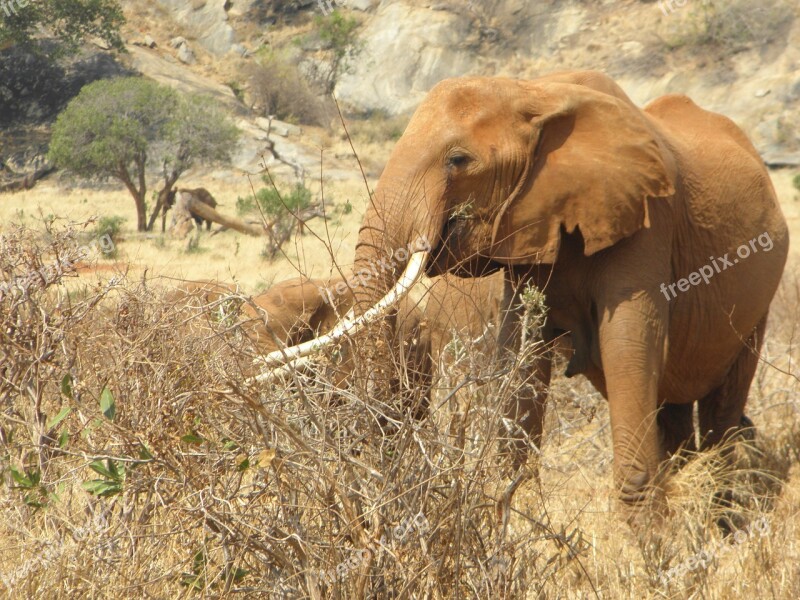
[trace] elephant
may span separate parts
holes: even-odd
[[[684,95],[666,95],[639,109],[610,77],[597,71],[567,71],[527,80],[493,77],[467,77],[442,80],[424,98],[392,152],[368,204],[356,244],[354,271],[369,272],[389,255],[395,262],[355,290],[356,312],[317,344],[288,349],[284,355],[293,361],[336,339],[341,331],[353,332],[382,319],[381,313],[420,276],[450,273],[472,278],[502,269],[506,281],[498,346],[505,361],[516,361],[520,335],[520,294],[526,283],[542,291],[547,312],[542,334],[547,341],[569,333],[573,351],[566,375],[585,375],[608,402],[612,435],[614,484],[623,509],[632,514],[653,514],[643,508],[663,505],[667,456],[694,445],[693,406],[698,403],[700,449],[717,445],[745,424],[744,408],[762,344],[770,303],[779,283],[788,251],[788,230],[765,166],[747,136],[728,118],[702,109]],[[518,468],[526,461],[525,448],[540,444],[552,359],[546,356],[519,366],[542,384],[525,387],[507,403],[506,414],[519,425],[511,451]]]
[[[414,290],[400,302],[396,318],[397,336],[404,341],[404,356],[409,376],[417,390],[422,390],[419,415],[427,405],[438,363],[444,361],[447,348],[455,337],[463,344],[472,344],[488,353],[493,353],[504,290],[503,276],[497,275],[469,280],[446,276],[420,281]],[[258,353],[265,354],[313,339],[321,333],[329,331],[354,304],[353,288],[359,284],[351,278],[335,277],[327,280],[297,277],[276,283],[266,291],[241,304],[240,329]],[[167,295],[167,300],[172,303],[192,304],[226,312],[226,298],[238,293],[236,286],[214,281],[187,281]]]
[[[190,189],[183,188],[176,190],[171,190],[168,194],[163,210],[165,216],[168,210],[174,206],[177,193],[183,193],[192,195],[197,200],[212,208],[216,208],[218,204],[213,196],[204,188],[200,188]],[[205,219],[201,216],[193,213],[192,216],[198,229],[202,229],[204,219],[206,224],[206,230],[210,232],[212,221]],[[162,229],[163,231],[163,222]]]

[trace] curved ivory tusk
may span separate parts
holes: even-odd
[[[289,367],[296,360],[309,355],[337,341],[343,337],[355,333],[367,325],[383,317],[390,306],[405,296],[422,275],[424,266],[428,257],[428,252],[415,252],[410,258],[407,266],[397,283],[381,300],[359,317],[354,319],[350,316],[352,312],[331,331],[325,335],[293,347],[276,350],[259,360],[267,367]],[[272,374],[268,372],[255,377],[259,381],[269,380],[273,378]]]

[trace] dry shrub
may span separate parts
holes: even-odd
[[[3,337],[0,526],[0,584],[11,598],[234,596],[288,598],[363,598],[686,597],[688,593],[711,598],[745,593],[749,582],[770,582],[774,598],[797,597],[800,576],[781,559],[797,553],[794,508],[800,489],[785,482],[797,464],[796,416],[781,414],[779,427],[771,424],[778,403],[793,411],[798,382],[766,375],[755,389],[753,417],[760,428],[755,463],[728,463],[712,452],[693,458],[670,480],[672,516],[658,533],[635,535],[610,508],[610,447],[606,404],[584,383],[556,379],[541,462],[541,483],[513,476],[497,442],[502,403],[525,385],[518,368],[531,354],[509,367],[495,365],[466,339],[453,344],[454,358],[434,395],[427,418],[414,421],[398,398],[379,394],[372,377],[356,378],[352,387],[333,389],[337,364],[334,355],[288,381],[266,385],[245,384],[256,353],[236,323],[236,306],[248,300],[234,292],[214,302],[165,294],[147,282],[120,282],[74,295],[52,285],[0,305]],[[735,512],[745,526],[766,514],[770,532],[739,545],[735,553],[663,583],[660,575],[722,539],[711,502],[723,487],[733,488],[739,500],[726,513]],[[38,265],[44,256],[68,252],[74,233],[56,234],[47,245],[19,230],[0,258],[5,278]],[[353,343],[358,373],[371,372],[357,340]],[[536,354],[541,347],[531,342],[526,352]],[[767,360],[779,360],[768,343]]]
[[[722,55],[738,52],[755,45],[761,46],[786,37],[796,14],[796,8],[784,0],[763,0],[759,2],[752,2],[748,0],[704,0],[682,8],[676,6],[668,16],[675,20],[667,41],[669,46],[676,47],[685,46],[697,51],[706,52],[710,49],[716,50]]]
[[[246,74],[249,82],[249,89],[253,102],[265,116],[275,116],[288,122],[315,125],[327,125],[326,110],[323,102],[304,78],[297,64],[276,53],[270,53],[261,58],[257,63],[248,67]]]
[[[364,117],[352,121],[348,125],[350,132],[357,141],[362,141],[370,143],[382,143],[392,141],[397,141],[402,135],[410,119],[410,115],[406,114],[400,115],[390,115],[383,111],[376,110],[362,116]]]

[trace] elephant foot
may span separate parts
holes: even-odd
[[[655,475],[645,472],[629,473],[627,477],[620,483],[618,500],[625,520],[637,534],[643,534],[657,526],[663,524],[669,513],[666,491],[664,481],[667,471],[667,465],[662,465],[657,471]]]
[[[720,513],[716,520],[717,526],[724,537],[731,535],[746,525],[746,517],[741,509],[741,505],[736,499],[732,490],[722,490],[715,493],[712,503],[715,512]]]
[[[740,422],[738,431],[738,435],[743,439],[750,442],[755,441],[756,437],[756,429],[754,424],[750,418],[745,415],[742,415]]]

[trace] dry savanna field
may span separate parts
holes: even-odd
[[[497,448],[497,425],[503,401],[523,384],[515,370],[503,372],[467,340],[454,340],[445,355],[428,417],[418,422],[408,417],[399,400],[358,385],[333,392],[332,357],[322,358],[313,376],[267,385],[245,384],[256,351],[236,330],[236,314],[214,314],[170,301],[165,292],[183,279],[215,279],[239,284],[244,295],[262,291],[277,281],[300,274],[324,277],[330,273],[332,257],[348,268],[366,197],[363,181],[327,183],[326,202],[353,205],[351,213],[309,223],[311,231],[288,245],[286,256],[270,263],[262,255],[264,241],[228,231],[213,236],[202,231],[195,246],[157,234],[136,234],[132,199],[120,189],[63,188],[53,182],[0,198],[0,276],[5,281],[67,257],[98,235],[96,224],[80,225],[96,215],[124,217],[114,254],[78,263],[78,269],[1,302],[2,354],[0,444],[3,481],[0,493],[0,596],[12,598],[649,598],[800,598],[800,257],[800,207],[787,170],[772,174],[794,236],[790,263],[772,309],[768,337],[746,411],[758,428],[755,440],[737,442],[732,466],[716,452],[693,456],[675,468],[667,481],[669,516],[634,532],[619,513],[611,483],[611,437],[605,400],[583,379],[554,378],[539,466],[541,478],[517,481]],[[236,198],[250,191],[245,177],[238,183],[196,179],[180,185],[206,187],[218,198],[220,212],[235,215]],[[542,349],[533,341],[522,352],[533,356]],[[727,536],[717,523],[725,520],[735,531]],[[509,503],[506,494],[514,483],[520,484]]]

